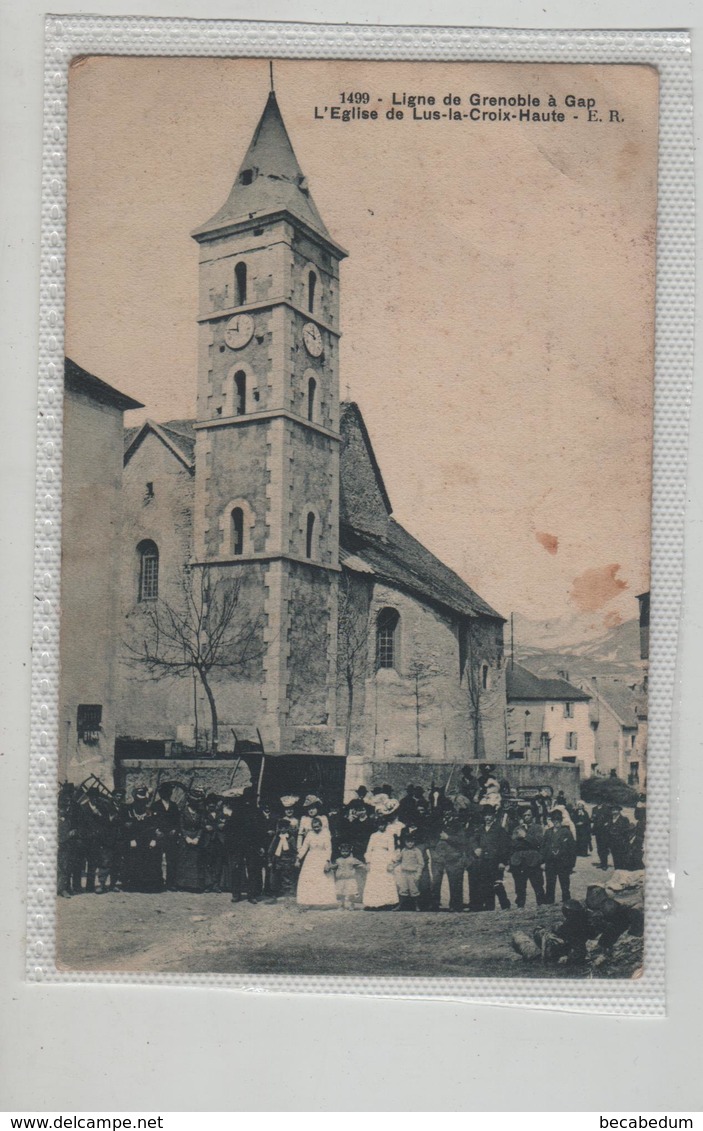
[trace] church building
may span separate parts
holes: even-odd
[[[152,422],[127,430],[122,487],[123,511],[116,743],[117,758],[189,757],[213,748],[221,755],[262,748],[268,759],[332,761],[347,792],[361,782],[428,780],[472,759],[503,761],[507,753],[503,618],[397,522],[361,411],[339,397],[340,266],[347,253],[328,232],[295,156],[273,90],[222,209],[192,233],[200,251],[199,280],[197,404],[195,419]]]

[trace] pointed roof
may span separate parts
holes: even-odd
[[[125,429],[124,465],[126,466],[148,434],[153,434],[168,448],[180,463],[190,471],[194,471],[195,433],[192,420],[175,420],[161,424],[149,419],[140,426]]]
[[[227,200],[215,215],[191,234],[196,240],[200,240],[232,226],[278,212],[286,212],[304,223],[335,246],[311,196],[306,180],[295,155],[273,90],[272,90]]]

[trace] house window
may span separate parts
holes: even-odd
[[[313,556],[313,543],[315,524],[315,516],[313,512],[309,512],[307,517],[306,530],[306,557],[310,560]]]
[[[245,262],[238,262],[235,267],[235,288],[237,300],[237,305],[244,305],[247,301],[247,267]]]
[[[137,547],[140,558],[138,598],[139,602],[158,599],[159,551],[154,541],[145,540]]]
[[[253,168],[243,169],[240,175],[240,180],[243,185],[250,185],[253,180]]]
[[[231,526],[230,530],[231,538],[231,551],[232,555],[240,555],[243,553],[244,529],[244,517],[242,507],[235,507],[231,513]]]
[[[578,736],[576,732],[567,732],[565,739],[565,748],[568,750],[576,750],[578,747]]]
[[[315,400],[317,383],[314,377],[310,377],[308,383],[308,400],[307,413],[309,422],[314,420]]]
[[[234,374],[235,410],[235,415],[241,415],[246,413],[246,375],[244,371],[240,370]]]
[[[102,716],[102,705],[94,704],[83,704],[77,706],[77,735],[79,740],[87,744],[95,744],[99,742]]]
[[[315,294],[317,278],[314,272],[310,270],[308,277],[308,310],[310,313],[314,313]]]
[[[570,702],[564,703],[563,718],[574,718],[574,704]]]
[[[532,742],[532,732],[524,732],[524,749],[526,750],[531,748]]]
[[[400,618],[397,610],[390,608],[384,608],[377,614],[376,653],[377,668],[392,668],[396,666],[396,636]]]
[[[545,748],[549,748],[550,738],[549,732],[542,732],[540,736],[540,743],[541,747]]]

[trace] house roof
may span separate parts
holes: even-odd
[[[66,356],[64,364],[64,379],[65,389],[86,395],[96,402],[109,405],[124,411],[144,407],[141,403],[124,394],[79,366],[71,359]]]
[[[593,683],[593,692],[600,702],[605,704],[623,726],[634,727],[638,726],[637,709],[641,697],[636,694],[628,684],[619,679],[603,677],[598,677],[597,682]]]
[[[197,240],[201,240],[231,226],[280,212],[285,212],[300,220],[323,237],[327,243],[336,247],[317,209],[293,149],[277,102],[275,93],[271,90],[263,112],[229,195],[223,206],[204,224],[193,231],[192,235]]]
[[[515,700],[550,701],[564,702],[589,701],[592,696],[563,679],[550,679],[538,677],[520,664],[509,662],[506,669],[506,685],[508,701]]]
[[[194,470],[195,437],[194,420],[174,420],[160,424],[148,419],[142,426],[126,429],[124,439],[125,448],[124,453],[124,460],[125,466],[149,433],[158,437],[180,462],[190,470]]]

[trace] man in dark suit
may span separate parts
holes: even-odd
[[[224,847],[230,869],[232,902],[241,902],[243,888],[246,880],[247,900],[255,904],[262,892],[264,860],[267,846],[266,841],[267,823],[257,806],[253,789],[248,787],[240,798],[235,799],[232,804],[232,812],[225,824],[223,831]]]
[[[475,830],[471,838],[469,848],[469,911],[495,910],[496,886],[500,881],[503,869],[509,858],[511,847],[510,837],[500,823],[492,806],[484,806],[483,826]]]
[[[620,805],[613,805],[610,821],[606,828],[607,838],[615,869],[628,869],[630,865],[630,844],[633,827],[623,814]]]
[[[545,868],[545,903],[554,905],[557,878],[559,881],[563,903],[570,899],[570,876],[576,862],[576,843],[571,831],[563,825],[563,815],[561,810],[555,809],[549,814],[552,825],[546,829],[542,843],[542,858]]]
[[[181,816],[179,808],[172,799],[173,789],[171,783],[164,783],[159,786],[156,798],[152,805],[152,812],[159,835],[160,842],[165,861],[165,885],[168,890],[176,890],[176,875],[179,846],[179,836],[181,825]]]
[[[608,829],[611,815],[611,807],[603,801],[594,806],[591,816],[591,824],[596,846],[599,862],[596,866],[604,870],[608,868],[609,851]]]

